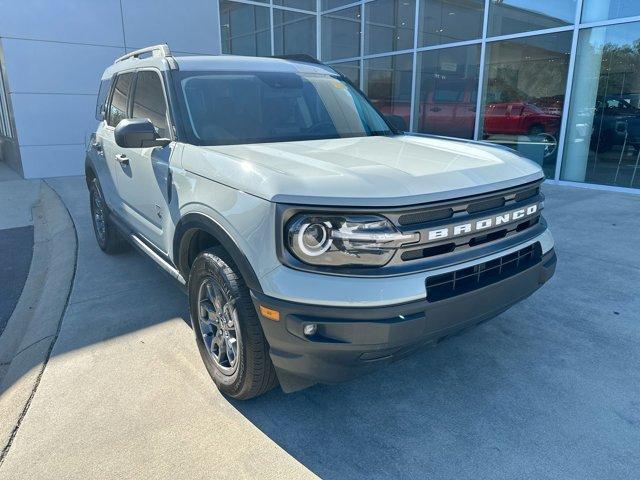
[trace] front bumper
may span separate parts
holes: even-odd
[[[284,391],[290,392],[318,383],[334,383],[347,380],[368,372],[377,366],[400,358],[423,345],[435,342],[446,336],[494,317],[533,293],[554,274],[556,263],[555,251],[551,249],[542,255],[535,264],[509,277],[445,299],[431,302],[425,299],[389,306],[368,307],[318,306],[287,301],[252,292],[252,297],[270,348],[270,355]],[[280,312],[280,321],[269,320],[260,314],[260,305]],[[318,324],[318,333],[309,339],[303,333],[303,326],[310,323]]]

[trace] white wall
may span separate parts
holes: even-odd
[[[99,80],[104,68],[125,52],[153,44],[167,43],[175,53],[220,54],[218,0],[21,0],[0,2],[0,41],[3,47],[5,67],[25,178],[32,178],[82,174],[84,170],[84,145],[86,137],[95,127],[94,111]]]

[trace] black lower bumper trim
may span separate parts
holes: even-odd
[[[494,317],[530,295],[551,278],[555,270],[556,254],[551,249],[534,265],[503,280],[445,300],[430,303],[427,299],[398,305],[379,307],[339,307],[319,306],[289,302],[252,292],[252,297],[270,347],[270,354],[284,391],[293,391],[317,383],[334,383],[350,379],[367,372],[379,364],[398,359],[425,344],[435,342],[444,337]],[[274,321],[259,315],[261,305],[280,312],[280,321]],[[304,336],[303,329],[306,324],[317,324],[317,332],[311,337]]]

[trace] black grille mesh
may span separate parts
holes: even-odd
[[[537,243],[502,257],[466,268],[428,278],[426,281],[427,297],[428,302],[434,302],[460,295],[497,282],[521,272],[538,263],[541,259],[541,246]]]

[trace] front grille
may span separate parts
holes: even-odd
[[[502,257],[466,268],[431,277],[426,280],[427,300],[431,303],[454,297],[472,291],[508,278],[529,268],[541,261],[542,254],[540,244],[536,243],[520,250]]]
[[[529,185],[481,196],[467,200],[455,202],[455,204],[450,206],[431,207],[400,214],[397,220],[398,224],[403,227],[441,220],[445,220],[461,214],[474,214],[488,211],[500,208],[510,203],[517,202],[521,202],[533,198],[540,194],[540,181],[533,185]]]
[[[544,198],[540,191],[541,180],[517,187],[461,199],[408,209],[383,213],[404,233],[419,232],[420,242],[402,247],[393,263],[399,265],[448,257],[482,245],[516,236],[540,223],[540,213]],[[458,235],[449,234],[444,238],[432,240],[428,238],[429,231],[440,229],[452,229],[455,225],[473,224],[478,220],[501,215],[537,204],[538,209],[535,214],[518,222],[513,220],[504,223]]]

